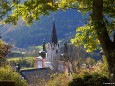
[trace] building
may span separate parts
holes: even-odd
[[[38,68],[47,68],[47,67],[51,69],[52,70],[67,71],[68,70],[67,63],[59,59],[63,58],[61,57],[60,48],[60,44],[58,43],[58,39],[56,31],[55,20],[53,23],[51,34],[50,43],[48,45],[48,49],[46,49],[45,41],[44,43],[43,41],[42,47],[43,47],[41,51],[39,53],[40,56],[36,58],[37,64],[36,63],[37,67]],[[64,52],[68,52],[65,50],[64,48]],[[67,47],[66,45],[65,49]]]
[[[59,58],[60,53],[59,50],[59,45],[56,31],[55,22],[53,24],[51,35],[50,43],[48,45],[48,49],[47,53],[48,57],[47,59],[48,61],[52,61],[56,58],[55,57]]]

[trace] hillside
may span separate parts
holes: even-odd
[[[35,21],[30,27],[27,27],[24,22],[20,21],[22,20],[19,21],[17,26],[9,25],[1,25],[0,28],[0,32],[2,36],[3,40],[4,40],[12,45],[15,45],[16,47],[23,48],[28,48],[26,47],[41,45],[42,41],[45,40],[47,42],[49,42],[51,30],[52,28],[53,18],[55,18],[56,27],[57,31],[58,38],[59,40],[69,38],[74,36],[75,35],[76,27],[83,26],[81,25],[85,24],[86,18],[86,16],[83,17],[77,10],[73,10],[61,11],[60,9],[60,11],[53,13],[49,14],[51,15],[45,16],[41,16],[40,20],[39,21]]]

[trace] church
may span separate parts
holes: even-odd
[[[56,30],[55,22],[54,20],[52,27],[51,34],[50,43],[49,41],[48,46],[46,50],[46,45],[44,41],[43,41],[42,45],[42,49],[43,50],[39,51],[39,55],[40,56],[36,57],[36,67],[39,68],[50,68],[52,70],[58,70],[63,72],[67,72],[68,70],[68,63],[62,60],[61,59],[60,44],[59,45],[58,40]],[[65,47],[64,52],[68,51],[66,50],[66,46],[65,45],[67,44],[64,44]]]

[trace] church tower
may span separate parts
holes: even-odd
[[[50,43],[48,44],[47,59],[49,62],[52,62],[52,65],[54,65],[55,64],[56,65],[56,63],[59,60],[59,56],[60,56],[60,51],[59,51],[59,43],[58,43],[57,33],[56,33],[56,26],[55,26],[55,21],[53,21],[52,30],[51,30],[51,38],[50,38]],[[53,63],[55,63],[53,64]]]

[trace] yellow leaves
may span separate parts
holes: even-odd
[[[88,45],[84,44],[84,48],[87,48],[87,46]]]
[[[77,1],[75,0],[60,0],[56,3],[58,3],[58,7],[62,9],[68,9],[66,8],[76,7],[77,3],[76,5]]]
[[[23,16],[22,19],[24,21],[26,21],[27,16]]]
[[[86,52],[93,52],[89,49],[87,49]]]
[[[1,67],[0,70],[0,80],[11,80],[15,81],[15,85],[18,86],[27,86],[27,82],[24,80],[22,80],[22,78],[20,74],[16,72],[13,71],[13,68],[12,70],[10,66],[5,66],[7,67]]]
[[[73,38],[72,40],[71,38],[71,43],[74,44],[75,43]]]
[[[48,5],[53,6],[51,2],[49,2]]]
[[[64,8],[67,7],[67,3],[66,0],[61,0],[58,4],[59,9],[60,8]]]
[[[88,6],[88,0],[80,0],[79,3],[79,7],[82,8],[87,8]]]
[[[53,79],[48,81],[47,84],[47,86],[68,86],[69,80],[69,76],[68,78],[66,74],[59,74],[57,75],[53,78]]]
[[[76,29],[76,34],[74,38],[70,40],[72,41],[71,42],[77,46],[81,45],[85,46],[83,47],[87,49],[86,52],[90,52],[97,49],[99,44],[100,44],[100,43],[97,37],[95,30],[92,28],[91,27],[91,26],[82,26],[84,27],[80,27]],[[92,27],[93,27],[94,26],[92,26]]]
[[[77,27],[76,32],[80,32],[79,31],[81,32],[89,30],[91,28],[88,26],[83,26],[78,28]]]
[[[100,41],[98,39],[96,40],[99,45],[100,43]]]

